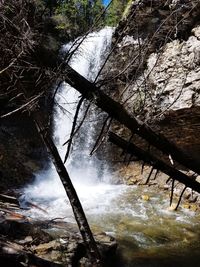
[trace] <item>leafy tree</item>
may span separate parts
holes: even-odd
[[[70,39],[78,36],[85,32],[98,20],[96,27],[105,25],[112,26],[116,26],[120,20],[125,9],[130,0],[113,0],[106,14],[102,15],[104,9],[103,0],[36,0],[44,3],[46,13],[54,18],[56,22],[58,30],[63,30],[63,33],[67,35]]]
[[[95,19],[96,21],[99,17],[100,16],[102,15],[104,8],[104,6],[102,4],[102,0],[97,0],[93,1],[92,9],[91,14],[92,14],[91,19],[92,17],[92,22],[94,25]],[[104,22],[105,18],[103,17],[102,16],[100,23],[100,24],[104,23],[102,24],[106,23]]]
[[[97,17],[102,13],[103,9],[104,8],[101,0],[65,0],[63,1],[57,1],[56,3],[55,14],[55,19],[59,20],[58,26],[60,29],[64,29],[68,31],[70,36],[75,37],[87,31],[94,23]]]
[[[126,6],[129,1],[130,0],[113,0],[111,4],[109,9],[108,10],[106,17],[106,24],[110,26],[116,26],[122,17],[123,11],[125,10]]]

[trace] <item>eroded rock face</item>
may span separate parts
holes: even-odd
[[[148,69],[144,72],[147,78],[147,82],[150,83],[151,87],[155,88],[150,112],[152,113],[152,109],[156,112],[163,112],[167,110],[176,110],[185,108],[189,108],[193,106],[200,106],[200,98],[199,96],[200,80],[200,25],[192,30],[192,34],[187,41],[174,40],[166,45],[163,52],[151,54],[148,60]]]

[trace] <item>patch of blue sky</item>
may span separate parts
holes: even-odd
[[[103,3],[106,7],[110,2],[110,0],[103,0]]]

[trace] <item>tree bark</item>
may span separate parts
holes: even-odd
[[[151,128],[135,118],[128,113],[121,104],[117,102],[104,93],[97,87],[82,76],[74,70],[68,65],[64,63],[63,68],[63,73],[65,81],[74,88],[82,94],[82,96],[91,101],[92,101],[100,108],[129,129],[134,133],[138,135],[144,139],[150,144],[169,156],[170,155],[176,161],[182,165],[196,173],[200,174],[200,164],[188,155],[178,148],[177,148],[175,144],[166,139],[163,135],[155,133]]]
[[[62,160],[54,143],[47,131],[42,125],[41,121],[35,115],[34,119],[37,129],[40,135],[43,140],[48,151],[56,168],[58,174],[61,180],[67,195],[72,207],[75,218],[77,223],[85,245],[88,255],[93,267],[98,267],[102,266],[101,261],[101,257],[97,246],[86,218],[85,214],[77,194]]]
[[[134,144],[126,141],[110,131],[109,136],[109,141],[123,149],[127,152],[131,154],[136,156],[138,159],[143,160],[147,163],[154,167],[154,169],[157,169],[170,176],[171,178],[176,180],[199,193],[200,193],[200,183],[199,183],[190,177],[176,169],[170,166],[154,156],[147,152],[139,148]]]

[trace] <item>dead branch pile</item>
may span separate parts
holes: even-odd
[[[0,37],[1,41],[0,46],[1,55],[0,68],[0,80],[1,84],[0,99],[1,108],[0,112],[2,115],[6,111],[12,111],[19,106],[23,105],[31,101],[32,106],[38,101],[37,97],[35,102],[33,99],[36,95],[40,94],[48,88],[49,88],[53,78],[52,71],[51,72],[47,66],[41,66],[40,58],[38,59],[35,52],[40,44],[41,36],[37,30],[40,25],[41,28],[42,19],[33,1],[22,0],[16,1],[8,0],[6,1],[1,1],[0,6]]]

